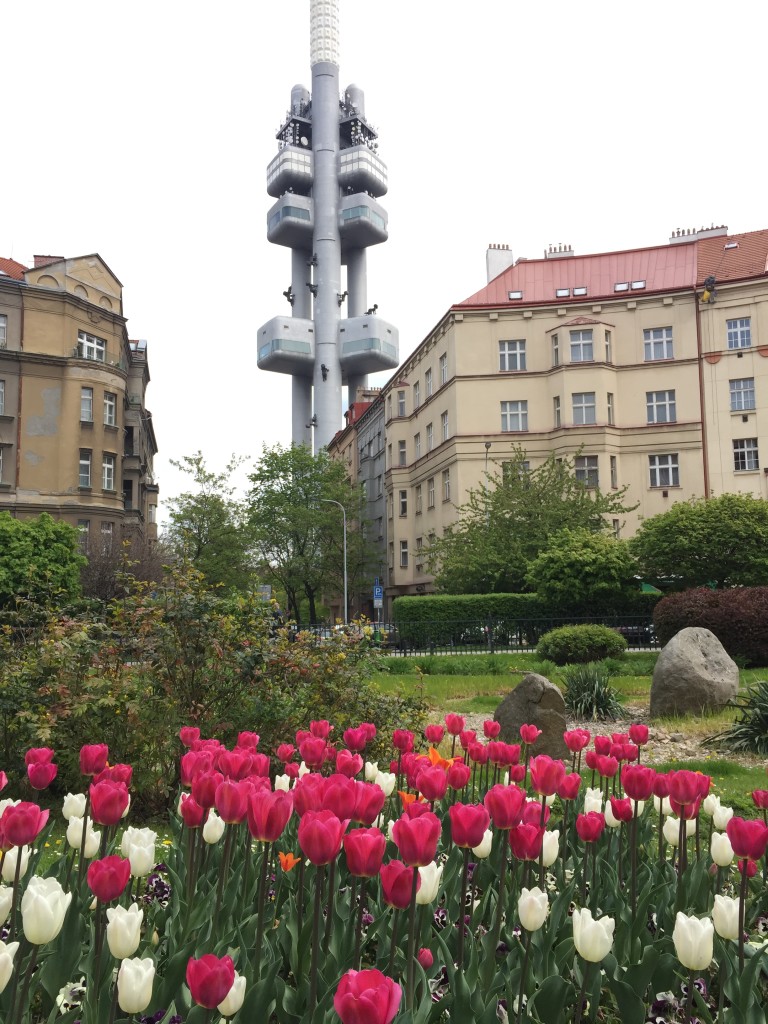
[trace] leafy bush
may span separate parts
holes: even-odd
[[[755,753],[768,756],[768,680],[761,680],[748,687],[746,693],[739,694],[727,703],[738,708],[738,715],[733,724],[711,739],[734,751]]]
[[[708,629],[715,634],[731,657],[745,664],[768,665],[768,587],[738,587],[724,590],[712,590],[708,588],[697,588],[666,596],[657,605],[654,611],[654,627],[663,646],[681,629],[694,626]]]
[[[565,684],[564,698],[566,709],[571,715],[580,720],[615,720],[623,711],[617,692],[610,684],[611,674],[607,664],[591,662],[586,664],[569,665],[562,671],[562,678]]]
[[[587,663],[619,655],[625,651],[627,646],[626,639],[609,627],[598,625],[586,624],[582,625],[558,627],[541,637],[536,650],[538,656],[552,661],[559,666],[575,663]]]

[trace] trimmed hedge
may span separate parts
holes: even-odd
[[[498,594],[405,596],[396,598],[393,604],[394,622],[400,627],[410,624],[444,621],[458,621],[481,620],[490,618],[508,620],[538,618],[549,613],[535,594]]]
[[[553,661],[556,665],[577,664],[601,661],[606,658],[619,656],[627,649],[626,639],[615,630],[606,626],[585,624],[558,628],[546,633],[540,640],[536,650],[537,656]]]
[[[681,629],[694,626],[706,628],[715,634],[731,657],[740,659],[747,665],[768,665],[768,587],[740,587],[721,590],[697,588],[668,595],[659,602],[654,610],[654,626],[661,644],[665,644]]]

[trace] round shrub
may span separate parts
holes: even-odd
[[[627,643],[624,637],[610,627],[592,624],[584,624],[556,628],[543,635],[538,644],[536,651],[538,656],[552,661],[559,666],[574,663],[588,663],[618,656],[626,650]]]
[[[659,601],[654,610],[654,627],[662,646],[684,627],[700,627],[708,629],[718,638],[731,657],[746,665],[768,666],[768,587],[740,587],[718,590],[702,587],[671,594]]]

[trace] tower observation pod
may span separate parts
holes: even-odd
[[[267,193],[276,200],[267,215],[267,240],[291,250],[291,279],[284,295],[291,308],[290,315],[274,317],[258,329],[258,368],[292,375],[292,443],[308,445],[315,451],[326,446],[342,425],[342,386],[348,387],[348,405],[354,401],[359,388],[366,388],[368,374],[398,366],[398,330],[377,315],[377,305],[368,307],[366,249],[387,239],[387,213],[377,200],[387,192],[387,169],[378,155],[377,133],[366,121],[364,93],[352,84],[339,93],[338,0],[310,0],[310,47],[312,92],[299,84],[291,90],[291,107],[277,134],[278,152],[267,168]]]

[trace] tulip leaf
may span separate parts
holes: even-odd
[[[612,977],[608,975],[608,984],[616,1000],[620,1013],[622,1024],[643,1024],[646,1017],[645,999],[637,994],[634,988],[618,977]]]
[[[275,1007],[276,995],[276,987],[275,980],[281,963],[277,961],[270,965],[267,975],[256,983],[248,988],[240,1013],[241,1019],[245,1021],[268,1021]]]
[[[564,1019],[564,1008],[575,999],[576,994],[573,984],[564,978],[554,975],[545,979],[533,996],[529,999],[527,1008],[529,1013],[535,1007],[537,1017],[545,1021],[556,1021]]]
[[[45,961],[39,971],[37,982],[54,1002],[62,987],[72,980],[77,964],[82,952],[81,947],[85,922],[72,902],[67,912],[62,929],[57,938],[55,950],[46,953]]]

